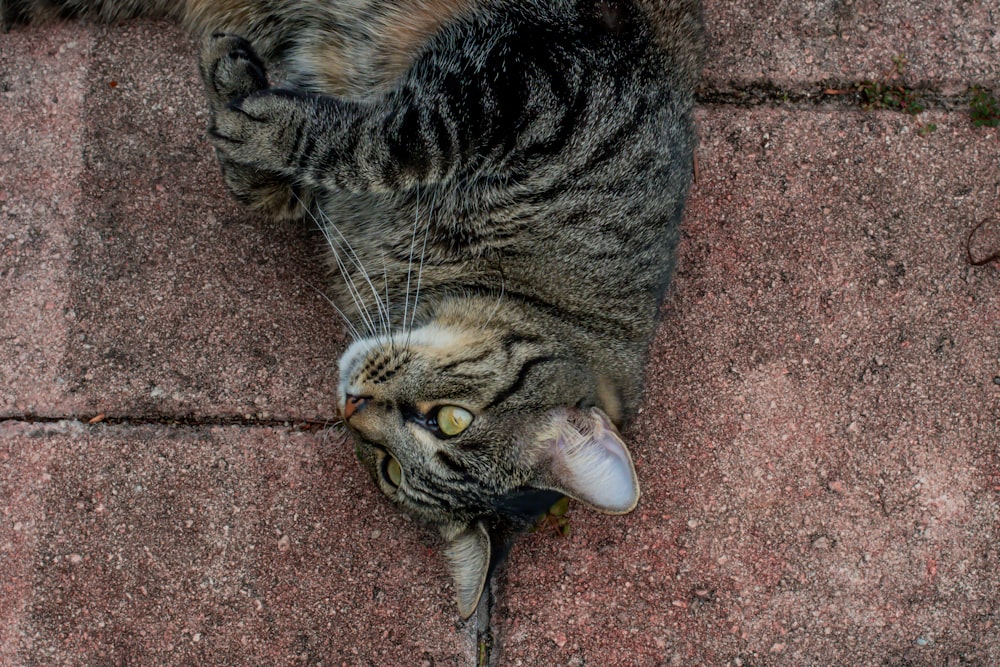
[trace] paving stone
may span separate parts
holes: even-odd
[[[86,128],[82,111],[85,96],[86,56],[92,45],[92,34],[74,27],[55,26],[43,41],[12,35],[0,37],[0,124],[4,129],[0,134],[0,310],[5,314],[0,320],[0,415],[37,411],[60,400],[65,394],[65,380],[58,368],[69,342],[68,273],[71,260],[71,238],[78,226],[76,214],[83,197],[78,183],[83,169],[82,146]]]
[[[799,2],[795,0],[743,0],[736,2],[707,1],[704,6],[711,47],[704,83],[707,88],[730,89],[769,83],[785,89],[822,88],[817,84],[884,80],[894,72],[894,58],[905,59],[904,79],[909,85],[931,87],[950,94],[963,93],[972,83],[1000,89],[1000,33],[997,29],[1000,5],[997,0],[937,2],[933,0],[827,0],[816,2]]]
[[[306,433],[288,429],[224,427],[110,426],[65,422],[46,424],[2,423],[0,429],[0,663],[11,665],[422,665],[471,665],[475,659],[474,629],[457,621],[449,580],[432,536],[405,519],[376,492],[342,437],[330,432]]]
[[[323,296],[324,277],[319,240],[311,229],[270,224],[249,215],[224,192],[212,150],[204,139],[206,120],[192,43],[175,27],[161,22],[136,21],[123,26],[56,25],[4,34],[2,59],[9,89],[0,124],[14,128],[0,144],[12,167],[0,183],[6,252],[0,255],[7,334],[11,351],[0,362],[0,415],[215,416],[321,420],[333,417],[337,359],[344,344],[341,323]],[[35,61],[20,56],[29,48]]]
[[[571,538],[543,530],[516,546],[496,603],[497,665],[702,665],[995,664],[1000,658],[997,571],[1000,537],[1000,389],[993,380],[1000,370],[1000,271],[967,264],[965,242],[972,224],[997,212],[1000,160],[996,130],[974,129],[963,114],[929,116],[938,129],[921,137],[918,121],[901,114],[718,109],[703,113],[699,181],[690,204],[675,286],[653,351],[645,408],[629,433],[644,494],[637,511],[626,517],[597,516],[577,505],[570,510]]]

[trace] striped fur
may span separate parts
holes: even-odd
[[[109,20],[144,14],[173,16],[207,38],[200,63],[212,116],[211,132],[228,186],[241,201],[271,216],[315,221],[327,239],[335,298],[355,342],[342,354],[339,404],[361,460],[380,489],[403,509],[437,526],[445,537],[462,615],[472,614],[490,573],[516,536],[563,494],[608,513],[628,512],[639,498],[629,451],[616,430],[634,414],[641,396],[646,349],[672,268],[678,227],[690,179],[693,146],[692,101],[702,46],[698,0],[151,0],[0,0],[6,26],[56,16],[89,16]],[[447,434],[441,414],[462,414],[464,431]]]

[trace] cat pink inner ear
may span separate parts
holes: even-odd
[[[549,484],[553,489],[588,504],[605,513],[618,514],[630,512],[637,504],[640,493],[634,466],[627,447],[608,417],[598,407],[587,410],[557,410],[549,414],[552,420],[541,436],[549,455],[547,475]]]

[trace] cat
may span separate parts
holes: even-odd
[[[461,617],[473,615],[493,571],[516,537],[564,495],[611,515],[634,509],[640,494],[634,464],[619,430],[634,415],[641,398],[647,349],[670,274],[694,157],[693,97],[704,46],[699,0],[0,0],[4,26],[76,15],[111,20],[141,15],[176,18],[204,40],[199,64],[211,113],[210,132],[228,189],[243,203],[269,217],[317,222],[328,243],[335,301],[353,341],[340,358],[338,409],[360,460],[380,490],[401,508],[437,528],[443,537]]]

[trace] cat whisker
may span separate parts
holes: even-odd
[[[385,320],[385,329],[384,333],[388,336],[391,342],[393,336],[393,332],[390,314],[390,299],[389,286],[388,269],[384,251],[381,253],[383,269],[384,300],[386,317]]]
[[[320,228],[325,238],[340,272],[344,279],[345,285],[359,315],[364,323],[369,335],[374,335],[376,331],[375,322],[360,291],[342,256],[343,249],[330,234],[326,224],[320,223]]]
[[[360,333],[351,321],[341,309],[337,306],[335,302],[320,289],[308,281],[303,281],[327,302],[338,314],[344,322],[349,334],[355,342],[362,337]]]
[[[331,227],[336,233],[340,240],[337,244],[346,247],[348,258],[365,280],[375,300],[375,305],[378,310],[380,324],[387,328],[389,320],[388,304],[382,302],[379,292],[372,281],[368,272],[350,242],[337,225],[326,215],[321,210],[320,214],[323,220],[323,232],[330,244],[337,242],[328,234]]]
[[[303,207],[320,230],[333,254],[334,258],[341,273],[345,280],[345,284],[366,327],[371,335],[376,335],[377,331],[374,320],[341,255],[342,245],[329,233],[331,227],[336,231],[349,251],[349,258],[353,253],[353,263],[365,278],[372,289],[376,300],[376,305],[379,309],[379,317],[382,322],[382,304],[367,274],[347,240],[337,227],[328,217],[321,213],[322,218],[318,218],[309,208]],[[297,200],[301,201],[297,194],[293,193]]]
[[[324,222],[324,233],[329,243],[333,242],[327,230],[331,228],[336,232],[343,245],[347,250],[348,258],[364,279],[368,286],[375,301],[375,306],[378,311],[379,321],[383,331],[387,331],[390,325],[388,306],[382,302],[379,292],[372,281],[368,272],[363,265],[352,245],[336,224],[322,213]],[[372,333],[377,333],[374,325]]]
[[[319,224],[320,228],[326,239],[338,268],[345,281],[345,285],[358,313],[370,336],[376,334],[376,329],[374,321],[361,294],[341,256],[341,249],[330,235],[325,225]]]
[[[424,230],[424,237],[419,260],[415,293],[409,323],[403,322],[407,333],[407,343],[409,343],[409,335],[412,330],[416,315],[422,281],[423,270],[425,261],[427,245],[430,233],[431,221],[433,218],[437,196],[436,190],[432,196],[426,224]]]
[[[308,215],[323,235],[334,258],[350,295],[358,311],[359,316],[370,334],[374,333],[373,323],[357,288],[340,255],[340,248],[331,237],[325,224],[313,212],[310,207],[306,207],[296,192],[292,191],[292,195],[299,203],[302,208]],[[361,336],[357,329],[352,322],[352,328]],[[338,312],[344,313],[338,308]],[[345,320],[350,319],[345,316]]]
[[[391,321],[389,317],[390,309],[390,300],[388,278],[388,271],[384,251],[380,251],[380,255],[382,260],[383,272],[383,279],[384,301],[385,309],[387,316],[386,318],[387,322],[386,331],[391,337]]]
[[[414,221],[411,235],[411,239],[407,269],[406,282],[404,296],[404,309],[402,319],[402,325],[407,334],[410,329],[406,326],[410,302],[410,289],[412,274],[413,262],[417,231],[419,224],[420,196],[420,189],[418,188],[416,192],[416,200],[414,214]]]
[[[339,427],[343,427],[345,423],[343,419],[338,419],[331,421],[326,419],[322,427],[323,432],[321,438],[321,442],[324,446],[328,445],[332,433]],[[337,432],[343,434],[344,432],[342,429]]]

